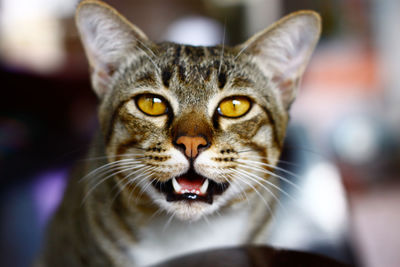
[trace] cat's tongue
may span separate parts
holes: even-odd
[[[208,187],[208,183],[209,185],[208,179],[201,177],[195,177],[188,179],[190,178],[184,177],[179,177],[177,178],[173,178],[173,188],[174,186],[175,193],[180,194],[190,193],[195,194],[201,196],[206,194]]]

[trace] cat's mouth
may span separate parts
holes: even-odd
[[[166,200],[170,202],[177,201],[202,201],[212,205],[213,199],[215,195],[220,195],[225,192],[228,187],[229,187],[229,183],[218,183],[212,180],[198,174],[192,169],[191,169],[183,175],[176,177],[172,178],[165,182],[161,182],[154,180],[152,184],[158,190],[166,195]]]

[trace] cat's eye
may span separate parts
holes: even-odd
[[[218,106],[217,110],[219,114],[225,117],[233,118],[237,118],[242,116],[246,114],[250,109],[251,105],[251,101],[247,97],[241,96],[234,96],[232,97],[226,98],[220,102],[219,106]]]
[[[155,95],[151,94],[144,94],[137,97],[136,98],[136,103],[138,108],[144,113],[151,116],[160,116],[166,114],[168,108],[166,100],[160,96]]]

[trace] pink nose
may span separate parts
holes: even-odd
[[[177,139],[176,144],[185,146],[185,155],[189,158],[195,158],[198,154],[198,148],[201,146],[205,146],[208,144],[205,138],[204,138],[200,136],[193,137],[187,136],[181,136]]]

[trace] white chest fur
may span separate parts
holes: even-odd
[[[238,245],[244,243],[249,230],[249,219],[250,215],[248,209],[241,209],[239,210],[231,210],[221,215],[214,215],[204,219],[194,222],[183,222],[173,218],[169,223],[164,218],[156,218],[140,232],[141,236],[140,242],[131,248],[131,255],[138,266],[143,266],[157,263],[164,260],[181,255],[197,251],[210,249],[220,247],[224,247]]]

